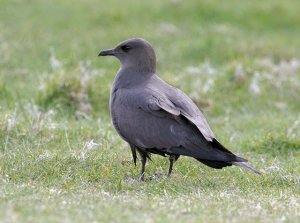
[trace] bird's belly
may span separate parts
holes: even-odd
[[[138,108],[128,107],[120,104],[117,110],[112,109],[111,113],[112,115],[112,121],[115,128],[119,134],[124,140],[141,148],[169,148],[173,146],[178,146],[179,142],[183,140],[187,133],[186,129],[181,126],[174,120],[164,117],[157,117],[150,113],[144,111]]]

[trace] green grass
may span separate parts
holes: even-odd
[[[0,179],[0,222],[265,222],[299,222],[300,216],[300,28],[299,0],[240,1],[236,0],[224,1],[137,1],[133,0],[101,2],[96,0],[80,1],[40,1],[0,0]],[[109,90],[120,63],[114,58],[97,58],[98,51],[112,47],[120,41],[135,36],[144,37],[156,47],[158,61],[158,72],[163,79],[187,92],[205,112],[213,129],[220,141],[237,154],[248,159],[258,169],[265,173],[261,177],[235,167],[218,170],[211,169],[190,158],[182,158],[175,163],[173,175],[169,179],[162,174],[167,172],[168,160],[157,156],[146,167],[146,182],[135,181],[139,175],[140,164],[134,166],[128,146],[119,137],[111,126],[108,108]],[[59,62],[60,66],[52,66],[55,59]]]

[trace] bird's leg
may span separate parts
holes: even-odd
[[[170,163],[169,167],[168,176],[170,176],[172,172],[173,164],[174,160],[176,159],[175,155],[170,155],[169,158]]]
[[[136,153],[136,147],[133,145],[129,144],[131,149],[133,160],[136,167],[137,156]]]
[[[147,158],[145,154],[141,154],[141,161],[142,165],[140,179],[142,181],[144,181],[145,167]]]

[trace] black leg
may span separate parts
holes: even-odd
[[[141,161],[142,165],[141,170],[140,180],[143,181],[144,181],[144,177],[145,171],[146,160],[147,158],[145,154],[140,154],[141,156]]]
[[[131,149],[133,160],[136,167],[137,156],[136,153],[136,147],[134,145],[130,144],[129,144]]]
[[[170,155],[169,158],[170,163],[169,167],[168,176],[170,176],[172,172],[173,164],[174,160],[176,159],[175,155]]]

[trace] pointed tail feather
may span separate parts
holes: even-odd
[[[257,170],[250,164],[246,162],[232,162],[233,165],[241,167],[246,168],[251,171],[257,174],[261,175],[263,173]]]

